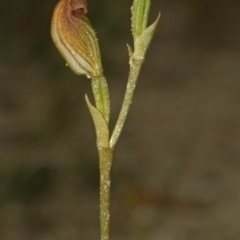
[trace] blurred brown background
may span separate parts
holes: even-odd
[[[150,21],[155,19],[160,9],[162,17],[145,62],[127,123],[115,152],[112,174],[111,236],[115,240],[129,239],[134,240],[236,240],[240,239],[240,47],[240,0],[153,0]],[[1,0],[0,7],[0,189],[0,240],[88,240],[99,239],[98,188],[98,165],[93,124],[84,100],[85,92],[91,96],[90,81],[84,77],[75,76],[65,64],[52,42],[49,34],[51,15],[58,0]],[[112,126],[115,122],[123,96],[128,72],[128,60],[126,43],[132,44],[130,28],[130,8],[132,1],[105,0],[99,1],[89,0],[89,17],[98,34],[106,76],[108,80],[112,99]]]

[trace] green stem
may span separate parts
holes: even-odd
[[[95,77],[93,77],[91,82],[92,84],[92,88],[96,105],[97,109],[101,112],[106,122],[109,123],[110,113],[110,99],[109,92],[106,80],[104,76],[102,74],[101,76]]]
[[[118,140],[125,122],[129,111],[130,105],[131,105],[134,92],[138,78],[144,58],[138,55],[138,57],[134,53],[130,59],[130,69],[127,86],[123,102],[118,119],[110,139],[110,146],[113,150]]]
[[[110,239],[109,235],[110,229],[110,186],[111,181],[110,177],[110,173],[112,161],[112,149],[110,148],[98,148],[99,157],[100,161],[100,224],[101,236],[101,240],[108,240]]]

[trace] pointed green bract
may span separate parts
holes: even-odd
[[[160,12],[157,18],[154,23],[145,29],[144,30],[140,36],[138,36],[136,41],[135,48],[135,53],[136,55],[140,55],[145,54],[150,44],[156,29],[158,23],[160,19]]]
[[[97,144],[99,148],[109,148],[109,133],[108,126],[104,118],[98,109],[95,108],[90,102],[86,94],[85,96],[86,102],[90,112],[92,116],[96,131],[97,139]]]
[[[130,45],[128,44],[127,43],[127,48],[129,57],[130,59],[133,54],[133,51]]]

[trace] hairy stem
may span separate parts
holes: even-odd
[[[99,146],[98,150],[100,162],[100,224],[101,236],[101,240],[108,240],[110,239],[109,235],[110,231],[110,186],[111,181],[110,177],[110,173],[112,161],[112,149],[110,148],[100,148]]]
[[[131,105],[134,92],[138,78],[141,68],[144,58],[139,56],[137,57],[133,54],[131,58],[130,59],[130,68],[127,86],[123,102],[118,119],[110,139],[110,146],[113,150],[118,140],[125,122],[129,111],[130,105]]]

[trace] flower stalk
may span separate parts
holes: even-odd
[[[79,75],[84,75],[88,78],[91,78],[91,84],[95,102],[95,106],[90,103],[87,94],[85,97],[87,105],[92,116],[96,132],[98,155],[99,153],[100,175],[100,218],[101,240],[109,240],[110,222],[110,213],[109,209],[110,203],[110,187],[111,179],[110,175],[113,155],[113,151],[118,140],[127,117],[141,68],[144,61],[146,53],[158,23],[160,15],[153,24],[147,27],[148,16],[151,3],[151,0],[134,0],[132,8],[132,31],[134,43],[134,50],[128,44],[129,60],[130,68],[127,86],[122,106],[120,111],[119,116],[111,136],[109,130],[110,106],[110,100],[107,82],[103,74],[100,52],[97,39],[96,34],[89,21],[86,15],[88,11],[88,7],[85,0],[60,0],[54,10],[51,26],[51,33],[53,41],[61,54],[73,72]]]
[[[137,83],[141,68],[144,61],[147,50],[150,44],[158,23],[160,18],[160,13],[156,20],[153,24],[146,28],[147,24],[148,17],[151,1],[149,0],[135,0],[131,9],[132,11],[132,31],[134,43],[134,52],[128,44],[127,46],[130,60],[129,61],[130,67],[127,86],[124,98],[118,119],[110,139],[110,146],[113,150],[119,138],[121,133],[128,114],[133,97],[135,88]]]

